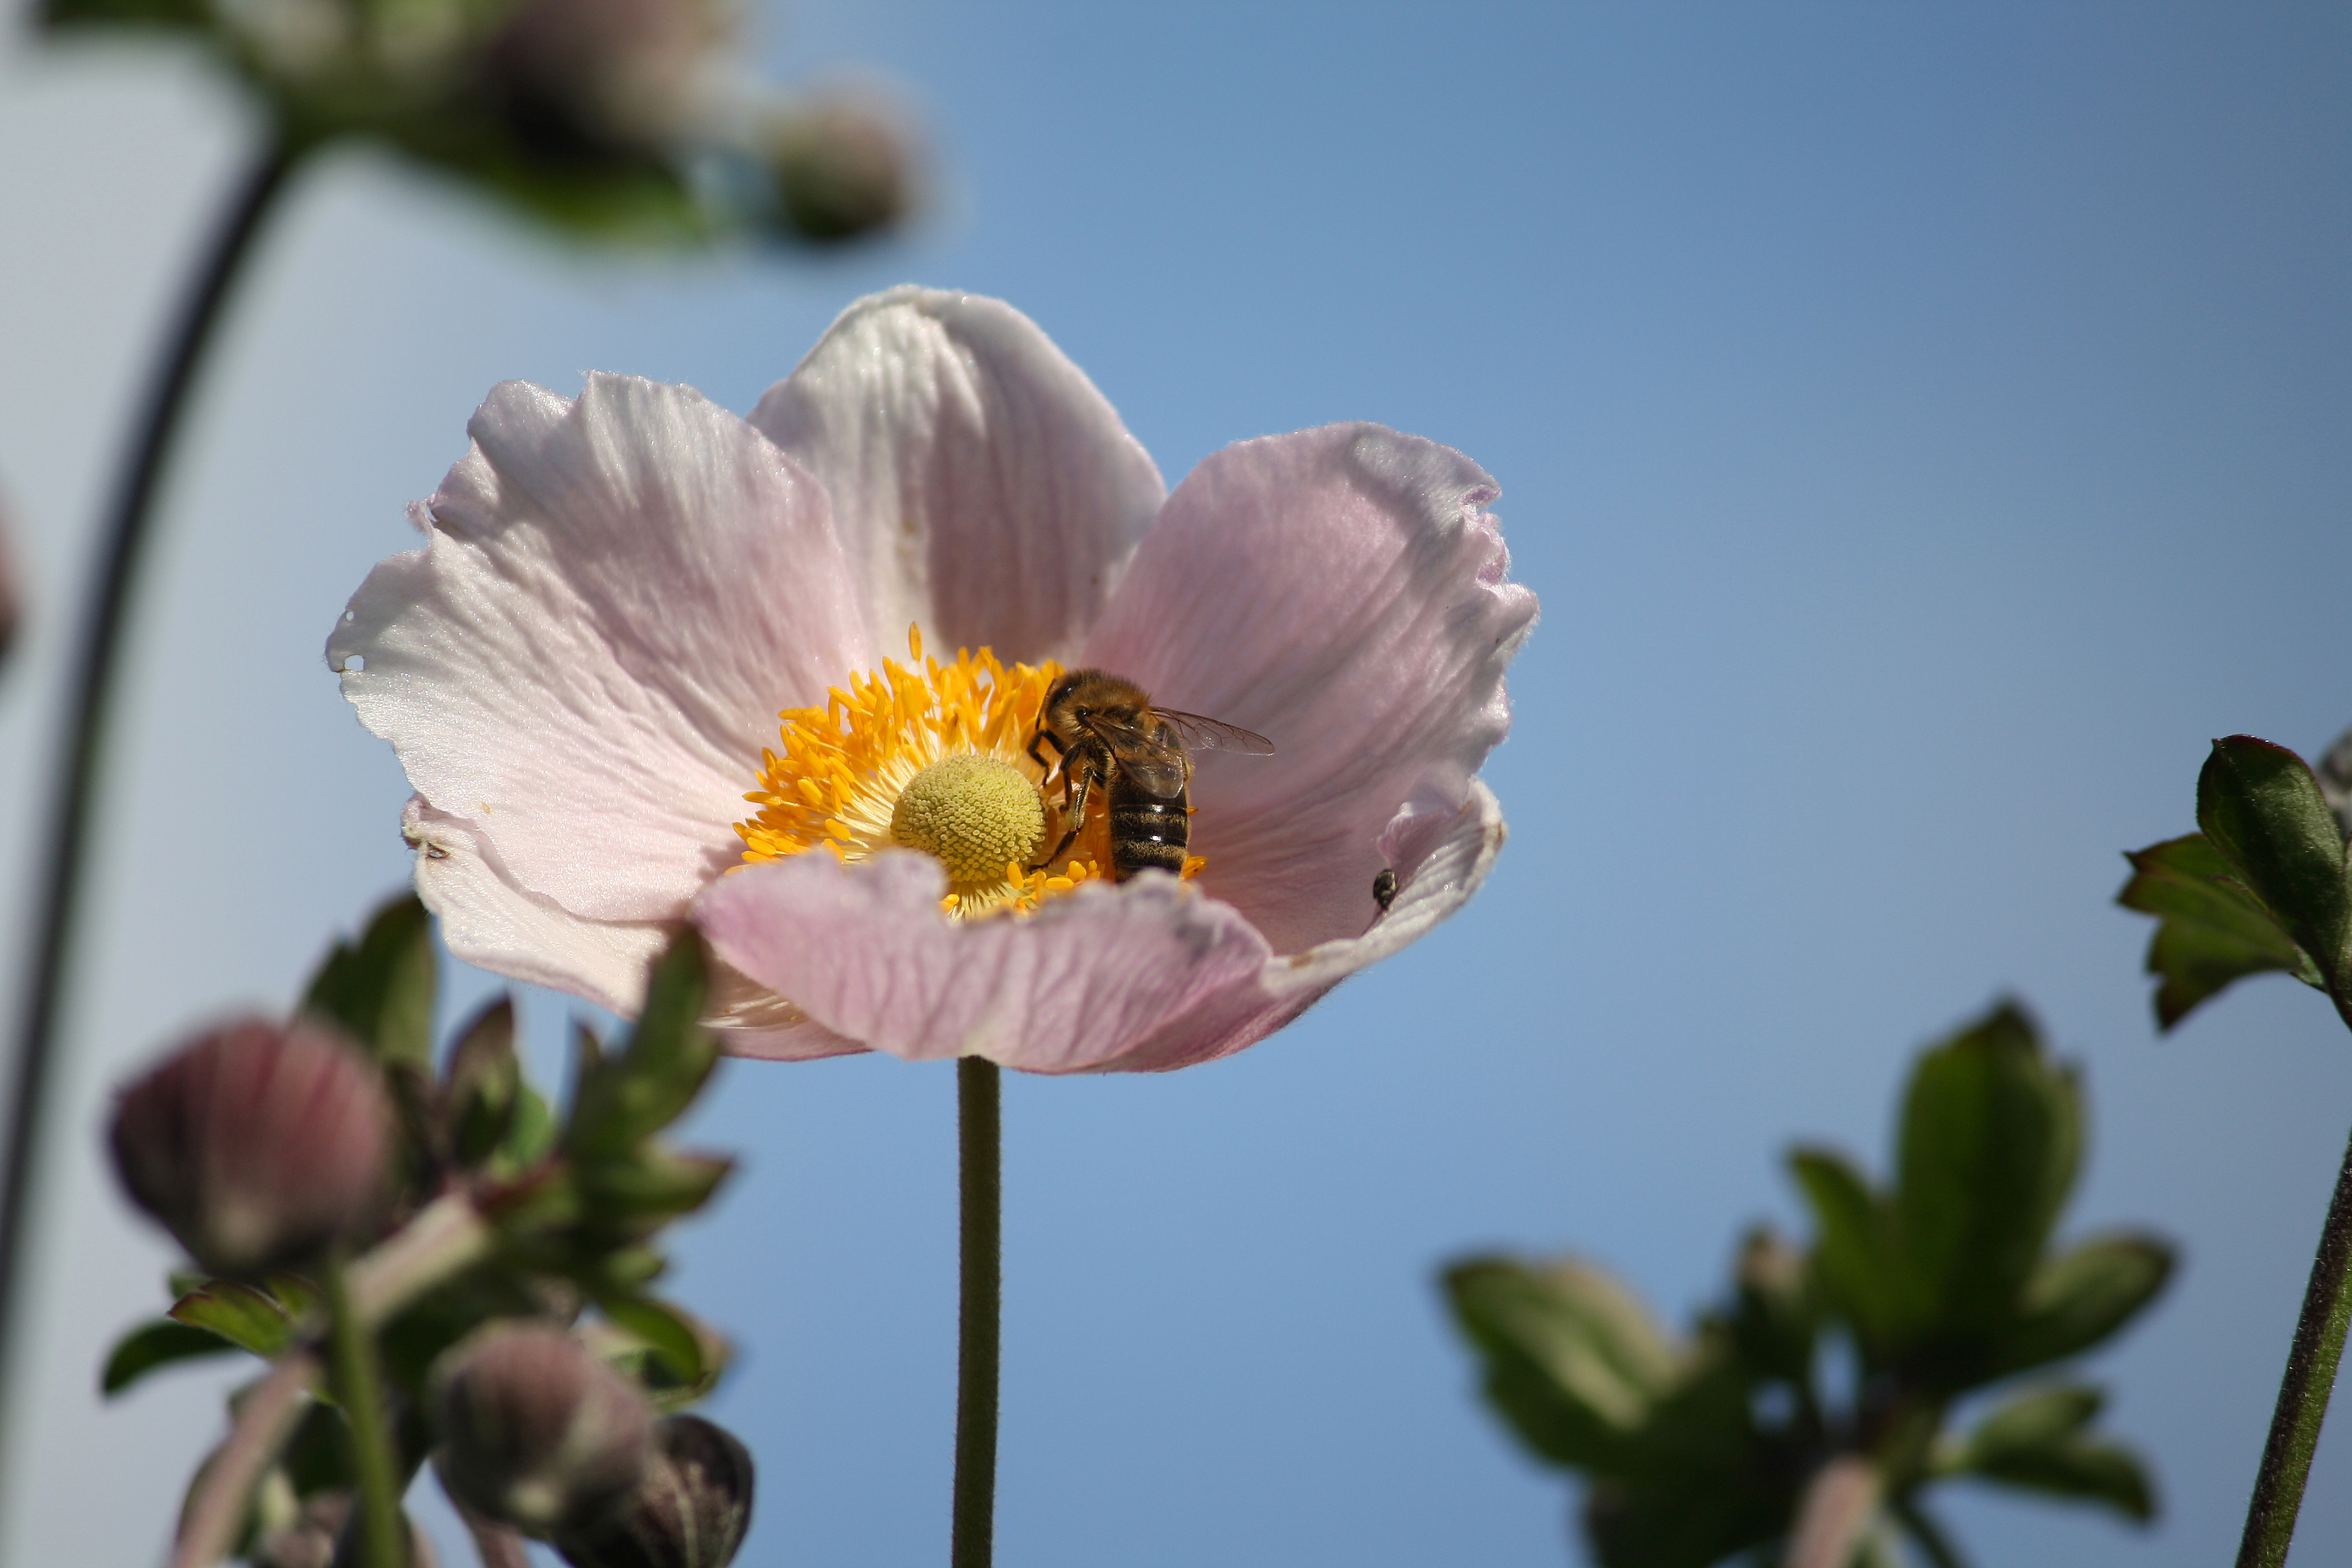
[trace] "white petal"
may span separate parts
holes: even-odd
[[[872,662],[866,621],[817,485],[761,435],[688,389],[597,374],[574,404],[522,383],[497,388],[469,426],[474,446],[430,503],[426,548],[381,563],[352,601],[328,653],[363,722],[394,745],[414,787],[444,824],[463,826],[514,889],[592,922],[655,922],[680,918],[689,899],[740,851],[732,831],[782,707],[822,702],[827,685]],[[446,897],[435,905],[446,920],[465,923]]]
[[[936,648],[991,647],[1002,658],[1034,662],[1070,652],[1095,621],[1126,560],[1167,493],[1156,468],[1096,388],[1027,318],[997,300],[904,286],[852,304],[788,379],[769,390],[749,418],[824,484],[850,560],[875,592],[875,629],[887,641],[919,622]]]

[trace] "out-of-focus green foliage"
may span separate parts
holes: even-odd
[[[731,68],[734,7],[720,0],[45,0],[41,21],[54,34],[130,29],[179,33],[206,48],[262,99],[290,156],[349,137],[370,138],[455,177],[515,210],[576,237],[644,245],[698,244],[725,232],[764,232],[823,244],[879,230],[903,216],[911,192],[909,139],[894,120],[864,104],[803,105],[757,88]]]
[[[670,1222],[705,1205],[733,1167],[730,1160],[677,1151],[660,1136],[701,1090],[717,1063],[716,1041],[701,1025],[706,957],[690,929],[656,963],[644,1011],[624,1046],[609,1053],[583,1028],[572,1100],[561,1122],[525,1079],[514,1049],[512,1005],[502,998],[459,1028],[437,1073],[431,1047],[436,957],[429,916],[412,896],[380,909],[358,941],[335,942],[307,990],[303,1010],[330,1021],[366,1047],[394,1088],[403,1113],[404,1190],[386,1229],[394,1233],[433,1201],[458,1193],[492,1225],[491,1254],[425,1292],[383,1324],[378,1340],[401,1462],[411,1474],[433,1447],[424,1398],[430,1369],[446,1350],[493,1320],[528,1317],[574,1326],[598,1355],[635,1381],[658,1410],[677,1410],[711,1392],[729,1359],[726,1341],[688,1312],[648,1293],[665,1266],[657,1235]],[[273,1359],[320,1334],[326,1299],[317,1281],[286,1273],[255,1285],[182,1274],[167,1317],[134,1328],[115,1345],[101,1379],[110,1396],[168,1364],[234,1350]],[[352,1486],[338,1412],[322,1386],[326,1423],[306,1417],[260,1493],[277,1510]],[[266,1523],[257,1511],[248,1539]]]
[[[2084,1119],[2077,1072],[2048,1058],[2028,1016],[2006,1004],[1921,1056],[1903,1101],[1893,1184],[1881,1189],[1833,1152],[1794,1150],[1790,1168],[1815,1222],[1811,1246],[1801,1248],[1760,1229],[1744,1242],[1729,1291],[1682,1340],[1670,1335],[1622,1284],[1587,1262],[1478,1258],[1452,1266],[1444,1279],[1457,1321],[1480,1357],[1488,1401],[1533,1455],[1587,1478],[1583,1526],[1594,1556],[1608,1568],[1704,1568],[1749,1552],[1776,1561],[1811,1477],[1839,1454],[1867,1455],[1884,1479],[1884,1532],[1901,1530],[1940,1563],[1958,1557],[1922,1503],[1936,1480],[1959,1475],[2106,1506],[2137,1521],[2154,1516],[2154,1489],[2132,1452],[2091,1432],[2101,1394],[2072,1384],[2020,1392],[1957,1441],[1943,1431],[1955,1405],[2004,1380],[2092,1349],[2119,1330],[2159,1292],[2172,1265],[2169,1247],[2150,1236],[2121,1234],[2053,1248],[2051,1237],[2079,1169]],[[1824,1377],[1825,1348],[1839,1342],[1850,1351],[1851,1377]]]
[[[2154,1002],[2160,1027],[2169,1030],[2197,1006],[2242,977],[2282,970],[2344,1003],[2352,984],[2352,878],[2347,877],[2346,833],[2326,786],[2298,755],[2270,742],[2242,734],[2216,741],[2198,780],[2197,817],[2201,832],[2126,855],[2135,869],[2116,901],[2158,919],[2145,966],[2160,982]]]

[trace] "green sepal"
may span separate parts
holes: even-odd
[[[520,1111],[524,1090],[520,1064],[514,1047],[514,1010],[511,997],[503,995],[485,1007],[460,1033],[446,1068],[444,1099],[450,1149],[458,1165],[470,1170],[485,1166],[502,1150]]]
[[[2038,1263],[2078,1170],[2083,1141],[2079,1085],[2074,1071],[2046,1058],[2032,1021],[2015,1005],[2006,1004],[1921,1056],[1913,1072],[1902,1115],[1892,1215],[1900,1250],[1897,1322],[1905,1341],[1955,1346],[1973,1342],[2006,1324]]]
[[[294,1344],[299,1333],[299,1321],[271,1296],[239,1282],[215,1279],[180,1299],[169,1311],[168,1318],[192,1328],[208,1331],[233,1345],[266,1359],[275,1359]]]
[[[100,1384],[102,1395],[111,1398],[155,1370],[182,1361],[226,1353],[239,1347],[213,1330],[167,1319],[146,1322],[126,1332],[117,1342],[103,1369]]]
[[[704,1205],[735,1167],[730,1158],[684,1153],[648,1141],[625,1157],[583,1163],[574,1173],[584,1223],[599,1230],[635,1239]]]
[[[2090,1436],[2085,1430],[2103,1406],[2104,1394],[2091,1387],[2072,1386],[2025,1393],[1989,1415],[1942,1468],[2047,1494],[2100,1503],[2144,1523],[2158,1511],[2154,1488],[2138,1458],[2125,1447]]]
[[[2325,984],[2316,967],[2270,912],[2238,879],[2231,863],[2201,834],[2192,834],[2126,854],[2135,871],[2116,900],[2124,907],[2158,917],[2159,923],[2150,940],[2145,968],[2160,982],[2154,1001],[2160,1029],[2170,1030],[2197,1006],[2242,978],[2281,970],[2316,988]]]
[[[2347,938],[2352,938],[2352,890],[2347,884],[2345,835],[2309,767],[2293,751],[2242,734],[2217,741],[2198,778],[2198,824],[2240,879],[2310,959],[2332,988],[2347,981]]]
[[[503,1140],[486,1166],[488,1173],[501,1179],[511,1179],[538,1163],[554,1149],[558,1134],[554,1114],[546,1100],[527,1082],[520,1085],[514,1114]]]
[[[310,981],[300,1010],[337,1026],[387,1063],[405,1063],[429,1074],[437,968],[430,915],[414,893],[394,898],[380,907],[356,943],[338,940]]]
[[[716,1065],[719,1050],[715,1036],[700,1024],[706,985],[704,947],[697,932],[687,927],[653,966],[645,1005],[625,1048],[615,1058],[583,1061],[563,1143],[566,1152],[583,1160],[619,1154],[668,1124],[688,1108]]]
[[[1485,1391],[1489,1401],[1531,1452],[1555,1464],[1608,1472],[1628,1462],[1633,1437],[1676,1376],[1676,1352],[1639,1300],[1620,1281],[1594,1266],[1570,1259],[1533,1266],[1508,1258],[1466,1258],[1446,1269],[1442,1279],[1456,1321],[1486,1363]]]
[[[2114,1334],[2150,1303],[2168,1281],[2175,1261],[2173,1248],[2158,1238],[2140,1234],[2121,1234],[2094,1238],[2041,1264],[2024,1290],[2018,1317],[1992,1343],[1990,1373],[2001,1376],[2053,1363],[2087,1351]]]
[[[639,1383],[658,1409],[676,1410],[706,1397],[715,1387],[729,1360],[730,1349],[724,1338],[678,1308],[649,1297],[614,1297],[598,1303],[617,1335],[604,1357]]]

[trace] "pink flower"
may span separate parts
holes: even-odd
[[[872,1047],[913,1059],[971,1054],[1034,1071],[1171,1068],[1239,1050],[1291,1019],[1347,974],[1414,940],[1475,890],[1503,841],[1501,814],[1475,771],[1508,729],[1503,670],[1536,616],[1489,515],[1495,483],[1457,451],[1373,425],[1343,425],[1236,444],[1205,460],[1173,494],[1097,391],[1026,319],[999,301],[904,287],[852,305],[794,373],[740,420],[685,388],[593,374],[576,402],[520,383],[498,387],[469,426],[474,447],[415,516],[428,543],[380,564],[351,602],[328,653],[364,724],[394,743],[415,791],[404,816],[422,892],[456,954],[630,1013],[650,957],[688,910],[737,976],[716,1019],[739,1054],[793,1059]],[[1030,874],[1036,815],[955,848],[908,833],[908,781],[939,758],[964,753],[1019,806],[1044,783],[1051,836],[1063,790],[1024,756],[1056,664],[1115,671],[1163,704],[1254,730],[1276,742],[1271,757],[1194,752],[1190,837],[1200,875],[1105,880],[1097,806],[1072,858]]]

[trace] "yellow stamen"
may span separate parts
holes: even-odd
[[[1096,790],[1084,828],[1065,861],[1032,869],[1031,862],[1043,846],[1058,842],[1066,827],[1057,806],[1044,800],[1045,770],[1025,752],[1037,730],[1045,696],[1063,673],[1058,664],[1004,666],[987,649],[960,650],[950,665],[925,658],[919,628],[909,628],[909,666],[890,662],[829,692],[826,705],[781,713],[780,745],[763,753],[756,788],[745,795],[757,815],[736,825],[747,863],[779,858],[823,847],[848,863],[901,846],[922,848],[949,868],[950,886],[940,907],[953,918],[969,919],[1002,910],[1025,916],[1045,900],[1108,875],[1108,853],[1106,792]],[[1192,857],[1181,874],[1190,880],[1205,862]]]

